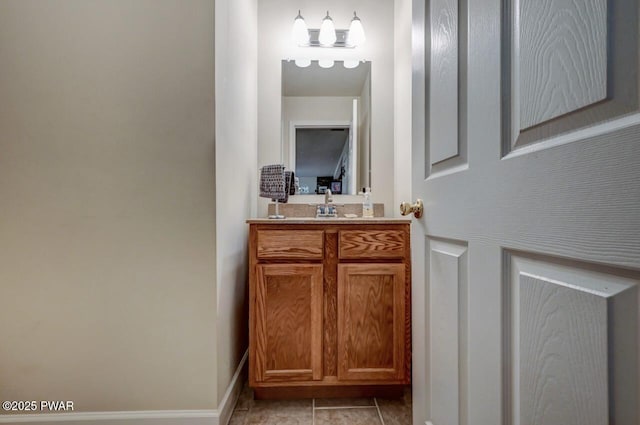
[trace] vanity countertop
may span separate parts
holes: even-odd
[[[249,224],[272,224],[276,225],[283,224],[395,224],[410,223],[412,219],[408,218],[380,217],[364,218],[361,217],[351,218],[344,217],[330,218],[299,217],[289,217],[282,219],[257,218],[245,220]]]

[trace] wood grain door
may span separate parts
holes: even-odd
[[[322,379],[322,350],[323,326],[322,322],[323,302],[323,265],[302,264],[269,264],[257,266],[257,280],[256,284],[255,317],[254,321],[256,340],[254,357],[256,361],[256,378],[257,382],[276,381],[301,381]]]
[[[397,381],[403,379],[405,369],[405,264],[339,264],[338,272],[338,380],[386,380]]]
[[[413,369],[414,425],[455,425],[579,425],[612,424],[637,425],[640,421],[639,303],[640,224],[639,2],[635,0],[413,0],[413,103],[412,192],[425,203],[425,216],[413,222]]]

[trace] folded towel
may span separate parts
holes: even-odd
[[[289,195],[295,194],[294,173],[293,171],[285,171],[285,195],[281,198],[272,198],[272,201],[277,201],[281,203],[287,203]]]
[[[285,188],[286,190],[284,167],[282,164],[274,164],[261,167],[260,184],[260,196],[262,197],[280,199],[284,198],[286,194]]]

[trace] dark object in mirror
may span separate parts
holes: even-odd
[[[333,176],[320,176],[322,177],[317,177],[317,188],[314,193],[320,194],[324,194],[326,190],[326,189],[330,188],[331,184],[334,181]]]

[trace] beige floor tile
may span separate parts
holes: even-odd
[[[407,386],[406,388],[405,386],[404,397],[405,404],[410,405],[412,405],[412,390],[411,386]]]
[[[245,384],[239,396],[238,401],[235,408],[237,410],[247,410],[252,406],[254,396],[253,391],[247,384]]]
[[[385,425],[411,425],[412,421],[412,409],[410,401],[408,405],[405,399],[377,399],[377,400]]]
[[[241,393],[229,425],[312,425],[312,400],[253,400],[253,390],[245,385]],[[315,406],[320,409],[315,411],[316,425],[381,425],[377,410],[373,399],[365,398],[354,398],[350,399],[339,398],[335,399],[315,399]],[[386,425],[411,425],[411,392],[409,387],[403,397],[398,399],[377,399],[382,414]],[[354,407],[350,409],[346,407]]]
[[[254,400],[251,411],[285,411],[293,413],[297,413],[311,411],[312,407],[312,399],[303,399],[301,400]]]
[[[229,425],[245,425],[246,420],[248,415],[248,411],[246,410],[237,410],[235,411],[234,411],[229,423]]]
[[[245,425],[311,425],[312,421],[312,404],[311,400],[255,400],[248,414]]]
[[[315,404],[316,408],[321,407],[345,407],[368,406],[375,406],[373,398],[330,398],[328,399],[315,399]]]
[[[312,416],[310,411],[307,415],[300,416],[288,414],[283,412],[270,414],[250,412],[244,425],[312,425]]]
[[[323,409],[315,411],[315,425],[382,425],[376,408],[360,408],[358,409]]]

